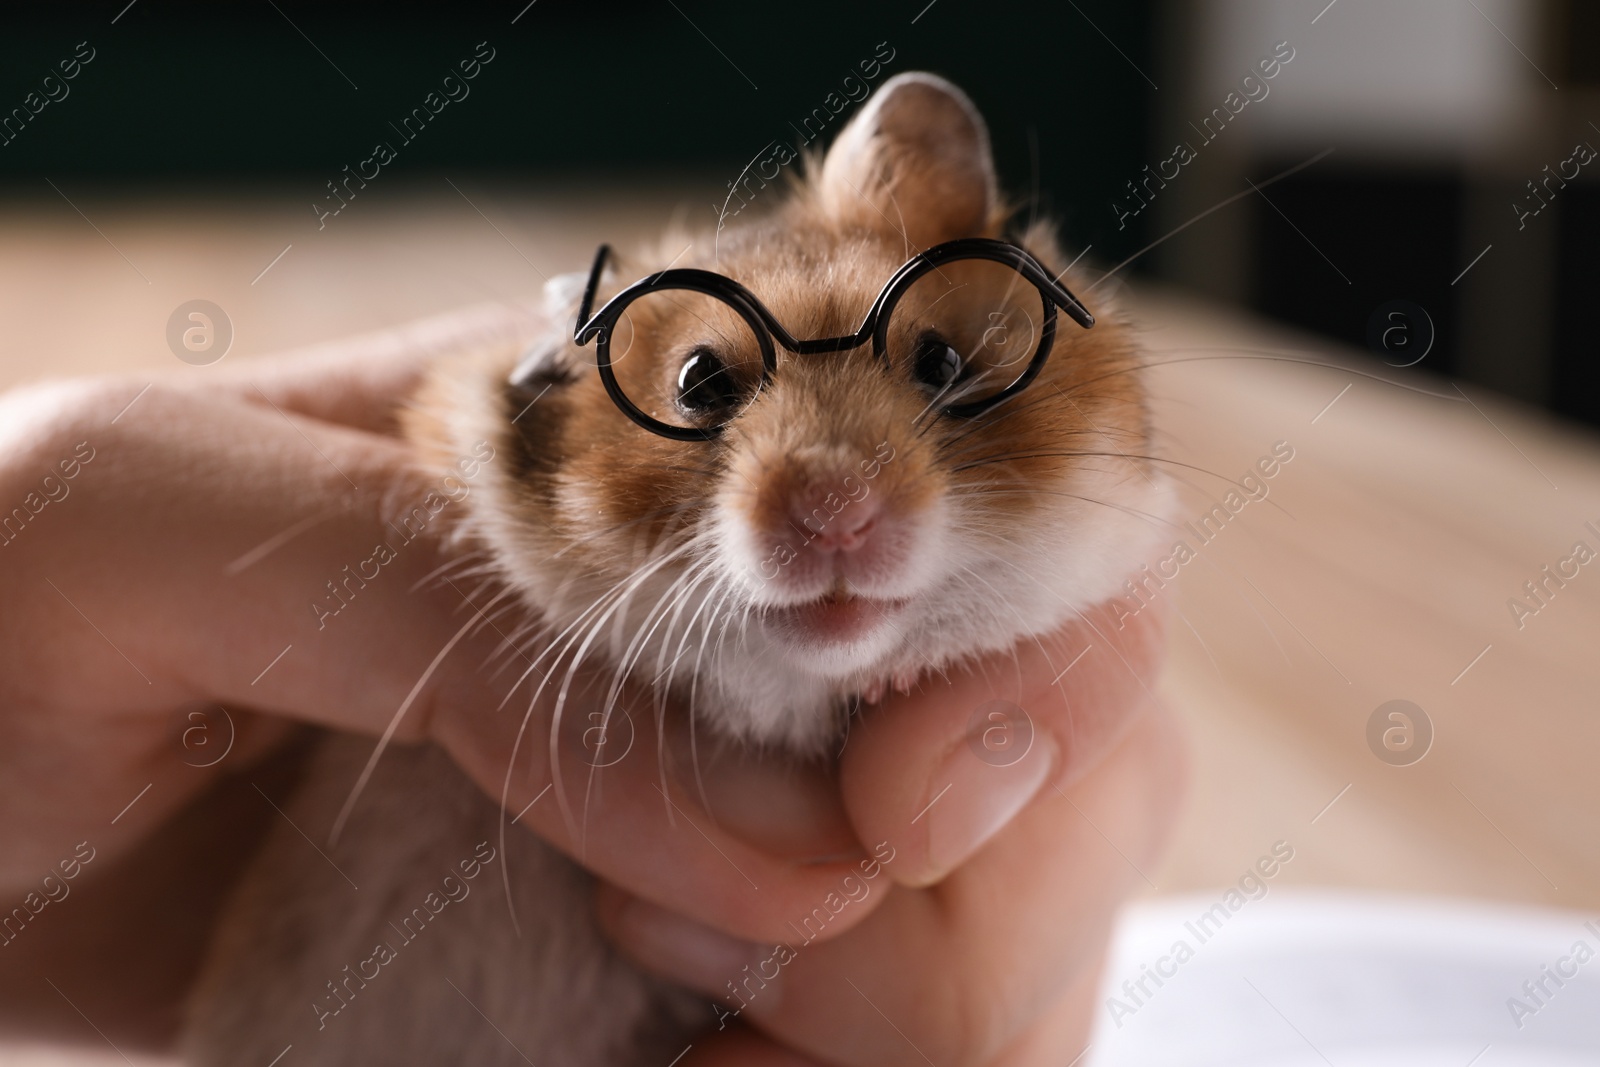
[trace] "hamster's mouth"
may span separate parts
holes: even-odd
[[[783,635],[802,644],[842,645],[856,641],[892,620],[910,601],[903,599],[881,599],[865,597],[846,591],[836,589],[814,600],[798,604],[769,608],[763,614],[763,618]]]

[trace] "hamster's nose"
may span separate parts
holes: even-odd
[[[859,498],[846,497],[836,493],[799,493],[791,502],[791,521],[796,530],[802,533],[810,547],[818,551],[852,553],[866,546],[879,523],[881,508],[878,497],[869,493]]]

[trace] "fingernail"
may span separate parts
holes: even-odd
[[[951,753],[931,783],[922,819],[927,820],[928,869],[920,883],[933,883],[957,867],[998,833],[1028,804],[1054,772],[1058,755],[1054,740],[1041,731],[1033,736],[1027,750],[1017,759],[996,760],[980,746],[964,742]]]
[[[756,944],[736,939],[682,916],[635,898],[623,905],[616,915],[613,932],[626,949],[651,968],[684,984],[711,995],[727,995],[730,982],[737,985],[747,968],[754,968],[770,951]]]

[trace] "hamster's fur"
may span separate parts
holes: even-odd
[[[975,420],[939,416],[901,359],[877,360],[870,350],[780,358],[776,374],[715,441],[677,441],[632,424],[606,394],[587,349],[571,340],[581,278],[552,282],[550,335],[530,353],[497,352],[441,370],[419,397],[408,428],[426,464],[444,468],[486,439],[496,450],[454,536],[484,556],[537,620],[550,666],[598,661],[676,696],[717,736],[812,757],[825,752],[856,702],[968,657],[1005,650],[1114,594],[1154,541],[1167,506],[1163,483],[1148,461],[1150,432],[1133,331],[1112,306],[1085,298],[1099,322],[1087,331],[1060,314],[1054,347],[1038,379],[1020,394]],[[199,1065],[268,1064],[292,1043],[286,1067],[359,1063],[600,1066],[666,1063],[714,1016],[708,1005],[630,968],[599,936],[588,875],[531,834],[512,829],[500,844],[500,810],[434,750],[396,747],[385,753],[325,863],[285,826],[252,863],[221,925],[189,1015],[188,1056]],[[984,123],[961,90],[930,74],[905,74],[885,82],[788,199],[763,219],[662,242],[661,253],[624,261],[605,274],[596,307],[628,283],[667,266],[699,266],[741,281],[798,339],[852,334],[887,279],[915,252],[954,237],[1000,237],[1005,220]],[[320,845],[372,749],[365,738],[325,741],[285,813]],[[653,337],[628,373],[674,381],[683,346]],[[1065,261],[1046,226],[1032,226],[1019,241],[1052,271]],[[522,934],[513,935],[494,866],[508,863]],[[862,500],[874,502],[823,538],[818,529]],[[531,357],[531,372],[510,384],[512,367]],[[663,332],[699,328],[666,320]]]

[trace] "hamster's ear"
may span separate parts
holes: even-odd
[[[819,182],[821,201],[828,214],[848,224],[904,234],[916,250],[956,237],[985,235],[998,198],[988,130],[970,99],[951,82],[930,73],[912,72],[899,74],[883,84],[837,138],[825,158]]]
[[[546,282],[543,293],[543,309],[550,322],[549,329],[528,347],[509,378],[511,385],[537,391],[552,385],[569,384],[579,378],[586,364],[574,354],[571,338],[574,321],[587,279],[587,273],[577,272],[555,276]]]

